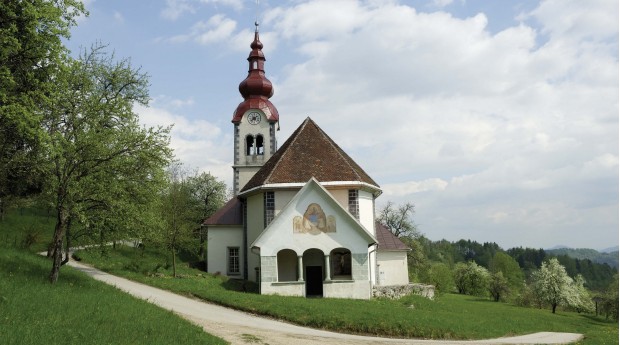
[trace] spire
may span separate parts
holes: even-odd
[[[250,109],[259,109],[264,112],[268,120],[276,122],[280,119],[277,110],[268,99],[274,95],[274,90],[272,84],[265,76],[264,65],[266,60],[262,51],[263,45],[260,41],[259,34],[259,24],[255,21],[255,28],[254,39],[250,45],[251,51],[247,59],[249,66],[248,75],[239,85],[239,91],[244,100],[237,108],[233,116],[232,122],[238,123],[246,111]]]
[[[247,59],[249,63],[249,69],[247,78],[240,83],[239,90],[244,99],[252,97],[263,97],[270,98],[273,94],[273,87],[270,81],[265,77],[264,68],[265,58],[262,51],[263,45],[260,41],[259,37],[258,22],[254,23],[256,27],[253,41],[250,46],[252,49]]]

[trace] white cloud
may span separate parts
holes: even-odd
[[[178,19],[182,15],[187,12],[188,13],[195,13],[196,10],[194,6],[191,1],[185,0],[166,0],[166,7],[160,11],[160,15],[165,19],[174,21]]]
[[[171,137],[171,147],[174,151],[175,157],[192,168],[210,172],[216,176],[229,177],[224,179],[228,186],[232,180],[230,175],[229,148],[232,138],[215,125],[204,120],[192,120],[187,117],[156,106],[146,107],[136,104],[134,109],[139,115],[141,124],[148,127],[163,126],[172,126]],[[167,104],[175,104],[173,100]]]
[[[336,2],[313,1],[273,10],[265,15],[281,39],[298,48],[303,61],[289,65],[279,79],[275,103],[282,115],[283,133],[288,133],[307,116],[311,117],[385,188],[384,198],[418,203],[418,217],[430,237],[468,238],[509,242],[524,241],[514,232],[520,232],[533,244],[553,246],[561,241],[564,233],[577,233],[587,227],[592,233],[617,239],[618,213],[618,112],[617,3],[608,1],[586,2],[544,1],[530,14],[540,22],[542,32],[523,23],[493,34],[487,29],[487,14],[460,19],[443,12],[424,13],[396,3],[372,6],[353,1]],[[540,46],[541,33],[545,42]]]
[[[113,16],[115,21],[118,23],[124,23],[125,20],[123,15],[120,12],[116,11],[115,11]]]

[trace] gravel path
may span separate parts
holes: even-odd
[[[583,338],[582,334],[543,332],[523,336],[475,341],[454,341],[380,338],[337,333],[307,328],[265,318],[207,303],[112,275],[83,264],[71,260],[68,264],[86,273],[96,279],[116,287],[136,297],[146,300],[163,308],[174,312],[200,326],[207,332],[220,337],[234,344],[285,345],[334,345],[338,344],[349,345],[357,344],[364,345],[399,344],[453,345],[460,344],[474,345],[479,344],[565,344],[575,342]]]

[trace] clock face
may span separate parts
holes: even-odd
[[[261,120],[261,115],[257,112],[250,112],[247,117],[249,123],[253,125],[254,125],[258,124]]]

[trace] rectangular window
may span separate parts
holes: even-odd
[[[266,227],[270,224],[273,219],[275,215],[275,199],[274,192],[265,192],[264,195],[264,227]]]
[[[228,247],[228,275],[238,275],[240,272],[240,268],[239,266],[240,264],[239,247]]]
[[[358,190],[349,190],[348,193],[348,207],[349,211],[355,218],[359,220],[359,209],[358,194]]]

